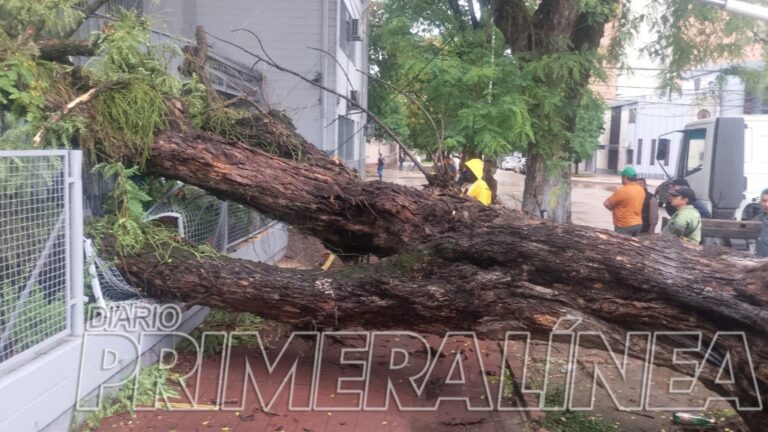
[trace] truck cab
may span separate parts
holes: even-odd
[[[754,214],[753,210],[762,190],[768,187],[768,114],[736,117],[720,117],[701,120],[687,124],[680,132],[680,143],[675,176],[686,179],[699,198],[704,200],[710,209],[714,219],[748,219]],[[670,149],[670,139],[660,139],[656,159],[665,159]]]

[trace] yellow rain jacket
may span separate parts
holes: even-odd
[[[484,164],[482,160],[478,159],[470,159],[465,164],[471,171],[477,179],[467,191],[467,196],[474,197],[484,205],[489,206],[492,200],[492,193],[488,185],[483,179],[483,172]]]

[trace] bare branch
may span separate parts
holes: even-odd
[[[246,53],[276,69],[294,76],[307,83],[339,97],[345,100],[353,106],[359,109],[372,119],[378,125],[395,141],[404,153],[408,156],[424,175],[430,184],[435,183],[435,177],[430,173],[426,169],[405,146],[398,137],[396,133],[393,131],[376,116],[358,103],[347,96],[341,94],[334,90],[313,81],[292,70],[286,68],[278,64],[269,58],[268,54],[265,51],[265,58],[239,45],[206,32],[207,35],[221,42],[236,48]],[[252,31],[244,30],[254,35]],[[262,50],[264,49],[262,44]]]
[[[442,144],[444,137],[438,129],[436,124],[433,119],[429,113],[421,104],[418,99],[409,94],[390,83],[375,76],[361,70],[357,69],[358,72],[362,73],[378,82],[379,82],[391,88],[400,94],[406,97],[418,107],[424,114],[428,119],[436,135],[437,144],[439,148],[442,148]]]
[[[94,0],[86,5],[81,11],[83,15],[79,21],[67,32],[60,37],[63,39],[68,39],[72,37],[77,31],[83,23],[90,16],[95,13],[103,6],[109,1],[107,0]]]
[[[354,89],[354,86],[351,81],[345,69],[334,55],[327,51],[319,48],[310,47],[306,47],[309,49],[318,51],[327,55],[330,56],[339,67],[344,75],[350,88]]]
[[[38,147],[42,141],[49,126],[54,123],[59,121],[67,114],[79,106],[89,102],[98,94],[108,89],[112,89],[118,87],[123,84],[120,82],[110,81],[102,84],[89,90],[85,93],[79,96],[70,102],[60,110],[53,114],[46,124],[38,132],[33,139],[33,146]]]
[[[47,39],[36,43],[40,53],[40,59],[51,61],[60,61],[65,60],[67,56],[83,56],[90,57],[96,54],[97,45],[91,41],[85,40],[53,39]]]

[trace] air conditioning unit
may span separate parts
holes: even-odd
[[[351,19],[348,25],[348,40],[353,41],[362,41],[362,38],[360,26],[360,19]]]
[[[357,103],[361,102],[360,101],[359,96],[359,91],[357,90],[350,90],[349,96],[350,97],[348,98]],[[354,110],[359,108],[350,102],[348,100],[347,106],[347,110],[348,112]]]

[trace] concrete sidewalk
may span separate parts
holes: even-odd
[[[572,187],[592,188],[603,189],[613,191],[621,185],[621,176],[617,174],[604,174],[589,173],[585,174],[573,174],[571,179]],[[660,179],[646,179],[650,190],[654,189],[665,180]]]

